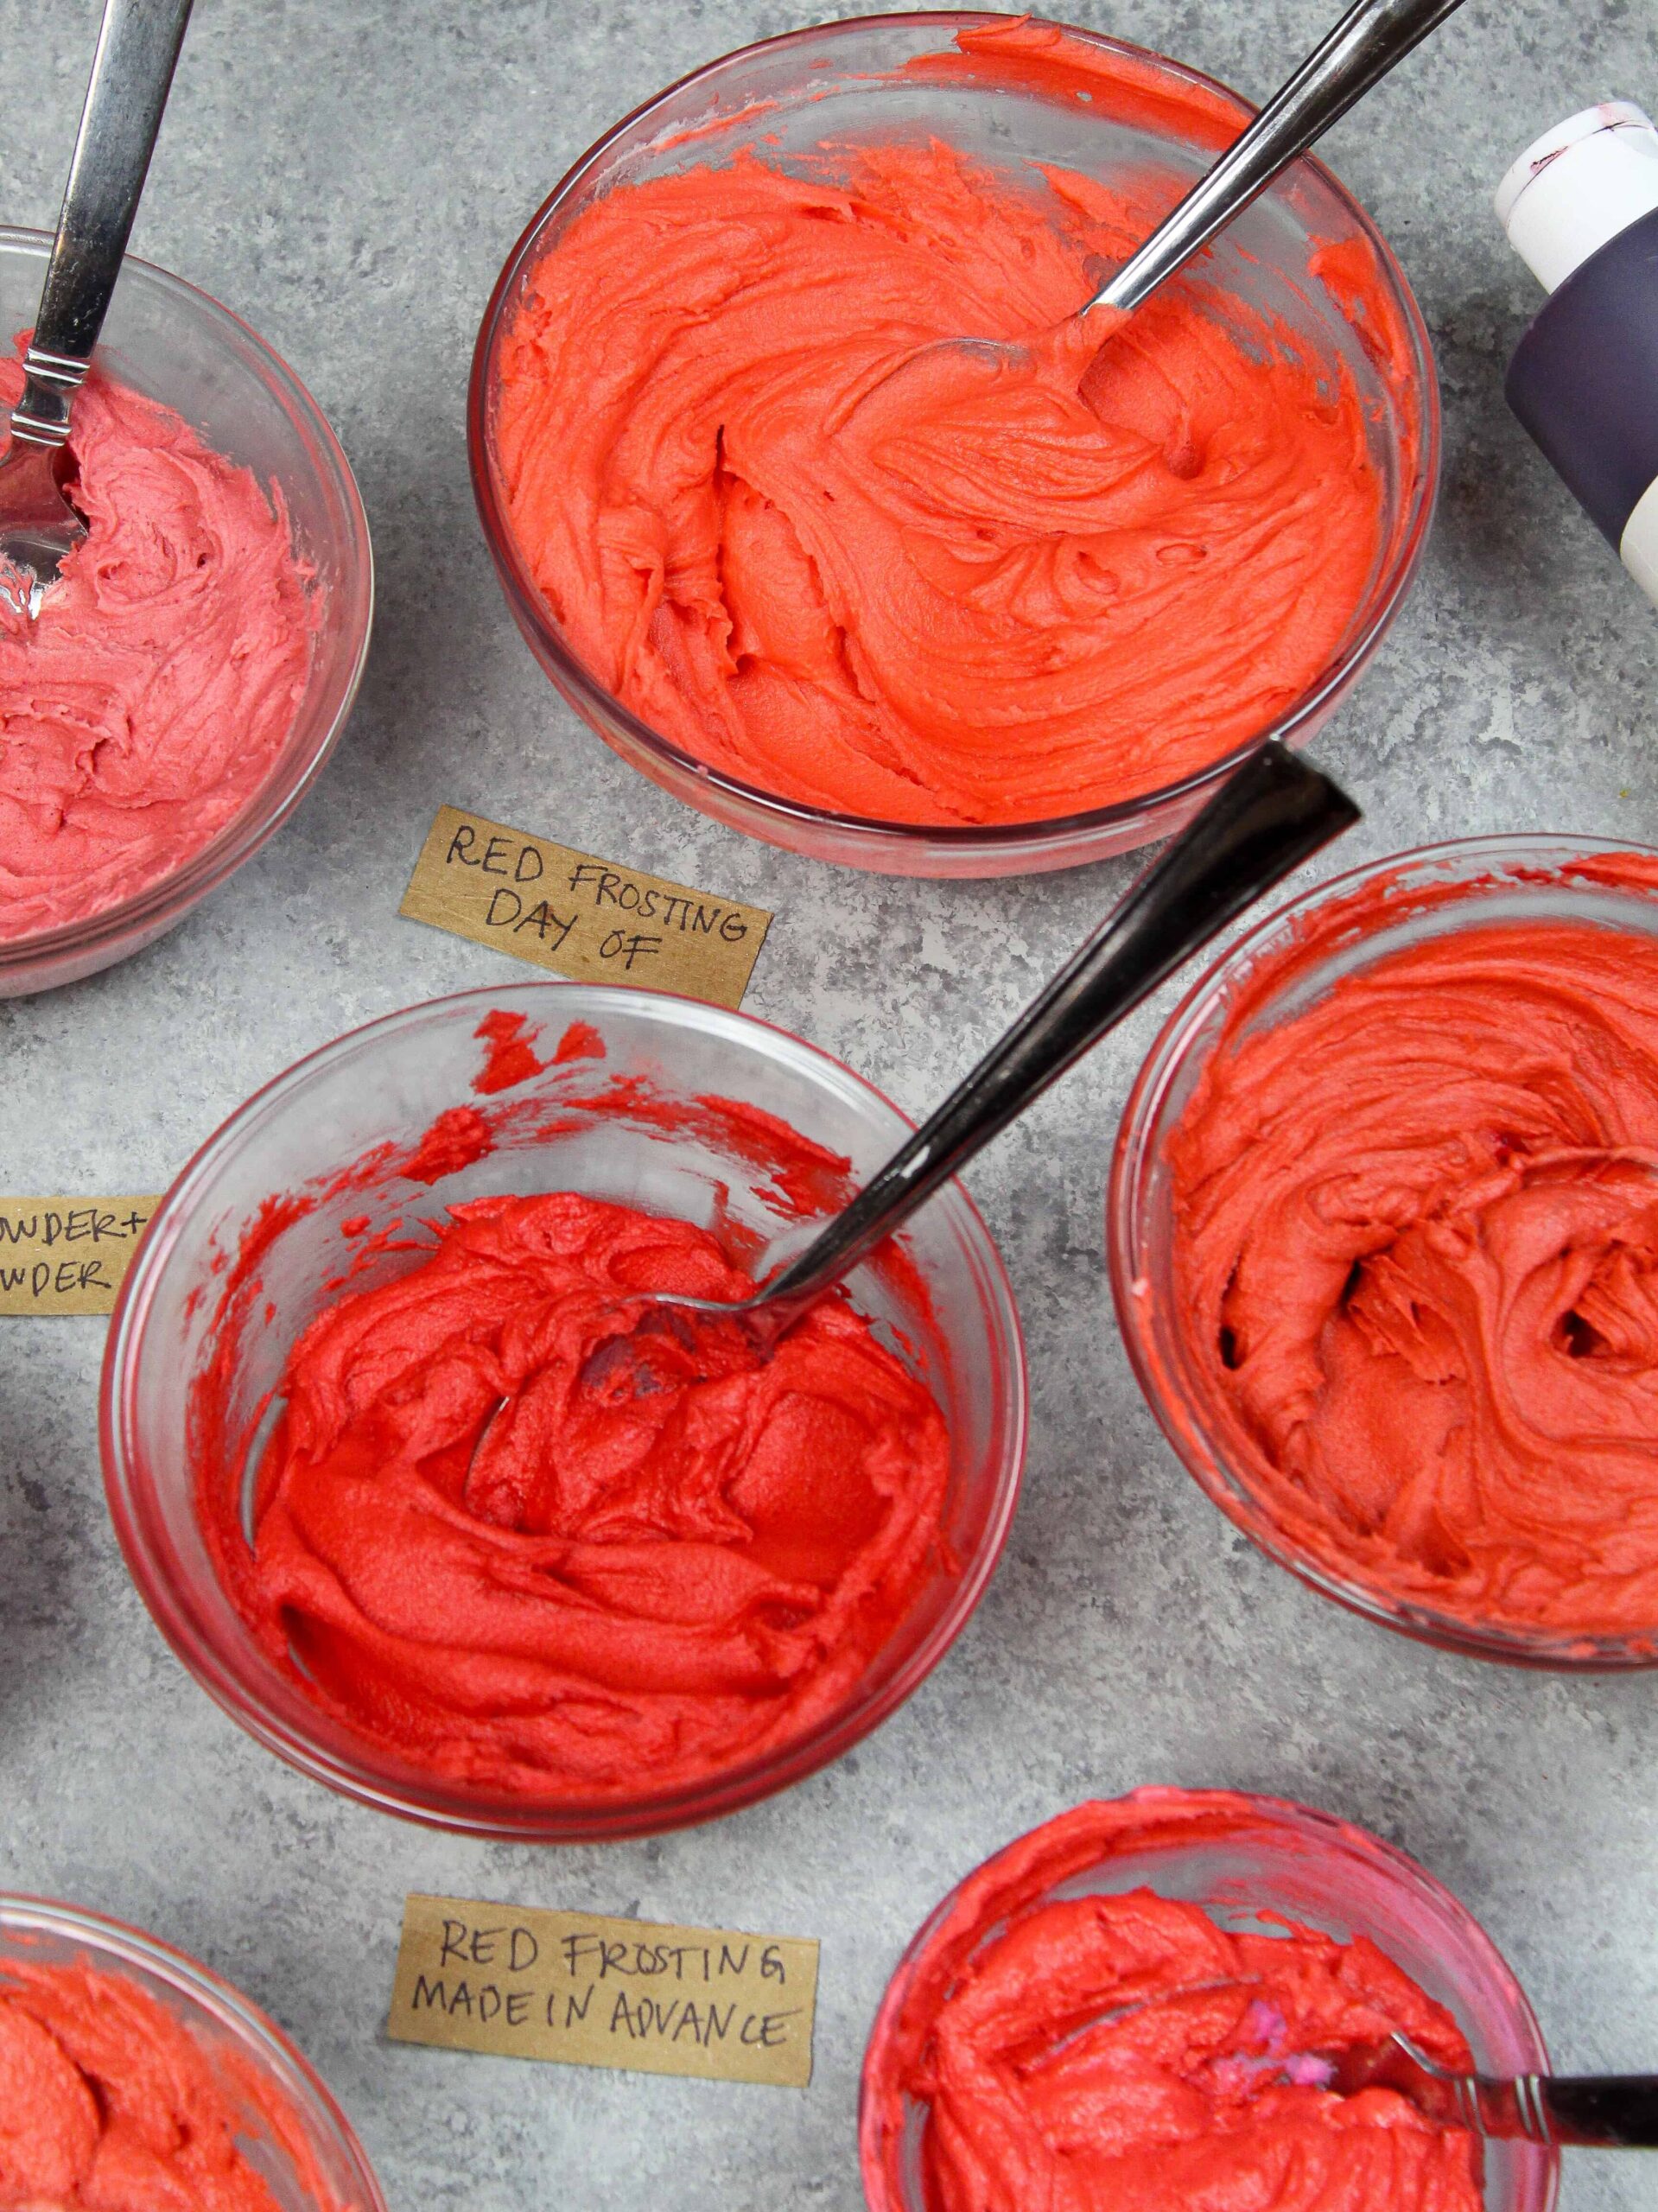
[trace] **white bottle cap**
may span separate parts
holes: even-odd
[[[1614,99],[1581,111],[1538,138],[1509,169],[1495,195],[1496,211],[1514,247],[1551,293],[1590,257],[1636,219],[1658,207],[1658,130],[1640,106]]]

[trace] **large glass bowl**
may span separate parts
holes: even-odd
[[[499,349],[529,276],[581,213],[616,186],[752,151],[772,163],[828,139],[873,142],[928,132],[993,163],[1056,162],[1106,177],[1159,173],[1186,185],[1213,161],[1215,149],[1110,114],[1098,93],[927,72],[924,59],[950,54],[957,30],[1010,20],[981,13],[931,11],[828,22],[761,42],[707,65],[625,118],[579,160],[535,215],[506,262],[484,317],[474,356],[467,419],[472,473],[482,525],[510,607],[531,650],[564,699],[615,751],[665,789],[720,821],[810,857],[899,874],[967,878],[1074,867],[1170,835],[1254,745],[1268,737],[1304,744],[1327,719],[1376,649],[1416,574],[1431,517],[1439,474],[1439,403],[1429,339],[1403,272],[1365,213],[1319,162],[1305,159],[1232,225],[1211,248],[1218,283],[1292,328],[1331,369],[1350,377],[1365,410],[1385,500],[1380,548],[1366,590],[1327,666],[1290,708],[1205,771],[1129,801],[1056,820],[1004,826],[937,828],[863,819],[789,801],[709,767],[648,726],[597,679],[566,643],[513,537],[492,451]],[[1397,380],[1381,371],[1312,266],[1317,257],[1351,241],[1374,257],[1411,360],[1411,374]],[[1067,28],[1067,34],[1181,90],[1198,86],[1234,104],[1240,128],[1254,111],[1238,96],[1182,65],[1099,34]]]
[[[850,1182],[862,1183],[912,1126],[880,1093],[826,1054],[757,1020],[648,991],[535,982],[464,994],[396,1014],[340,1039],[297,1065],[239,1109],[184,1170],[147,1230],[111,1322],[103,1377],[102,1445],[110,1507],[130,1570],[158,1624],[198,1681],[251,1734],[305,1771],[356,1798],[443,1827],[530,1840],[571,1840],[669,1828],[729,1811],[791,1783],[842,1753],[894,1710],[944,1655],[988,1585],[1014,1509],[1026,1425],[1024,1354],[1013,1296],[990,1235],[960,1185],[947,1185],[904,1231],[901,1253],[864,1265],[848,1280],[854,1303],[938,1400],[950,1433],[950,1465],[941,1544],[926,1582],[865,1675],[812,1731],[753,1761],[669,1790],[643,1777],[631,1796],[540,1801],[451,1783],[335,1723],[264,1652],[218,1580],[198,1519],[191,1421],[194,1382],[232,1333],[231,1431],[248,1435],[296,1338],[338,1285],[353,1250],[353,1288],[372,1287],[414,1264],[408,1250],[376,1249],[390,1226],[481,1195],[569,1189],[765,1239],[784,1230],[788,1211],[753,1149],[708,1131],[666,1133],[652,1113],[584,1112],[581,1102],[637,1077],[672,1105],[711,1096],[761,1109],[850,1162]],[[492,1010],[524,1015],[550,1043],[579,1021],[599,1031],[607,1057],[552,1065],[501,1095],[493,1152],[436,1179],[327,1187],[376,1145],[406,1152],[441,1113],[492,1103],[475,1093],[480,1020]],[[257,1280],[224,1330],[214,1320],[232,1253],[271,1198],[304,1188],[318,1203],[295,1218],[284,1208],[264,1215]]]
[[[280,487],[298,555],[313,570],[326,611],[314,635],[308,679],[289,734],[264,785],[208,842],[143,890],[85,918],[21,938],[0,939],[0,997],[22,995],[86,976],[137,951],[164,933],[254,853],[286,821],[321,771],[349,715],[367,655],[373,602],[372,561],[366,518],[351,468],[327,420],[292,371],[250,327],[205,294],[159,268],[130,257],[123,264],[95,360],[111,378],[175,410],[213,450],[250,469],[261,486]],[[34,321],[52,239],[37,231],[0,226],[0,331],[5,341]]]
[[[0,1894],[0,1987],[9,1962],[79,1967],[127,1980],[178,2020],[208,2056],[239,2122],[238,2149],[263,2177],[283,2212],[386,2212],[384,2198],[352,2129],[319,2077],[276,2027],[235,1989],[195,1961],[152,1937],[87,1910],[27,1897]],[[285,2116],[293,2139],[285,2143],[243,2085],[251,2075],[264,2101]]]
[[[1572,863],[1591,855],[1645,850],[1628,842],[1520,834],[1457,841],[1384,858],[1321,885],[1264,918],[1204,974],[1169,1019],[1142,1067],[1126,1108],[1115,1153],[1107,1209],[1107,1242],[1119,1324],[1139,1383],[1166,1436],[1204,1491],[1261,1549],[1316,1590],[1374,1621],[1441,1647],[1511,1663],[1566,1669],[1647,1668],[1658,1663],[1658,1621],[1642,1637],[1586,1637],[1476,1621],[1407,1600],[1312,1556],[1282,1525],[1229,1453],[1201,1379],[1172,1323],[1173,1222],[1166,1144],[1242,992],[1261,989],[1256,971],[1292,946],[1299,949],[1289,988],[1267,984],[1242,1033],[1289,1019],[1345,976],[1423,940],[1502,921],[1570,918],[1658,938],[1658,898],[1573,874]],[[1385,881],[1386,909],[1362,893]],[[1346,920],[1350,900],[1363,918]]]
[[[1271,1913],[1345,1940],[1365,1936],[1454,2016],[1482,2071],[1502,2075],[1550,2070],[1546,2046],[1530,2005],[1510,1969],[1465,1907],[1409,1857],[1357,1827],[1286,1801],[1242,1793],[1156,1789],[1135,1791],[1115,1808],[1134,1815],[1132,1836],[1045,1886],[1020,1877],[1020,1843],[995,1854],[970,1878],[973,1897],[963,1904],[964,1884],[941,1903],[912,1940],[890,1982],[870,2035],[862,2075],[859,2133],[864,2192],[869,2212],[935,2212],[925,2183],[924,2150],[929,2108],[900,2088],[925,2047],[931,2021],[959,1964],[977,1949],[988,1891],[1002,1914],[981,1935],[987,1942],[1001,1934],[1011,1918],[1056,1899],[1149,1890],[1160,1897],[1200,1904],[1224,1929],[1255,1934],[1277,1933]],[[1490,2142],[1484,2147],[1486,2212],[1552,2212],[1559,2190],[1559,2151],[1527,2144]],[[1222,1832],[1193,1840],[1190,1820],[1212,1812]]]

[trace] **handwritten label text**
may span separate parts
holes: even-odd
[[[568,1912],[522,1909],[412,1894],[407,1900],[387,2033],[397,2040],[577,2064],[802,2087],[810,2079],[818,1945],[814,1941],[665,1926]]]
[[[109,1314],[143,1229],[161,1203],[158,1196],[0,1198],[0,1315],[26,1316]]]
[[[716,898],[446,806],[438,810],[399,912],[579,981],[629,983],[676,991],[734,1008],[739,1007],[772,917],[765,910]]]

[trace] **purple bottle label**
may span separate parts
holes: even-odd
[[[1658,477],[1658,210],[1653,210],[1610,240],[1558,286],[1517,346],[1506,379],[1506,397],[1517,416],[1614,548],[1619,546],[1630,514]]]

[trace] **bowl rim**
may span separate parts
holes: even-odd
[[[314,2108],[302,2116],[332,2129],[353,2171],[353,2184],[364,2200],[349,2212],[389,2212],[378,2177],[350,2122],[317,2069],[276,2023],[233,1984],[188,1953],[110,1915],[29,1893],[0,1890],[0,1932],[43,1932],[83,1944],[98,1957],[117,1962],[111,1971],[136,1967],[162,1980],[232,2032],[239,2049],[257,2063],[262,2078],[271,2079],[290,2101],[295,2082]],[[0,1950],[0,1984],[3,1984],[8,1961]]]
[[[533,213],[507,257],[484,311],[473,351],[467,401],[468,465],[482,531],[510,607],[525,636],[559,671],[555,681],[621,725],[629,741],[680,779],[706,785],[735,806],[774,823],[901,852],[926,845],[957,860],[1083,843],[1197,803],[1268,738],[1290,745],[1311,731],[1380,643],[1420,571],[1438,501],[1441,468],[1441,404],[1432,337],[1403,266],[1368,211],[1319,158],[1309,153],[1290,169],[1305,166],[1336,198],[1369,244],[1392,289],[1416,354],[1421,413],[1418,460],[1392,570],[1376,588],[1373,610],[1363,628],[1283,715],[1216,761],[1170,785],[1099,808],[1040,820],[991,824],[904,823],[855,815],[786,798],[710,766],[661,734],[608,690],[566,643],[530,575],[506,517],[490,457],[491,371],[509,301],[535,256],[533,249],[543,225],[616,142],[668,101],[736,62],[800,44],[893,28],[931,27],[948,43],[957,29],[1026,20],[1000,11],[926,9],[835,18],[756,41],[699,65],[626,113],[578,156]],[[1151,48],[1049,16],[1034,16],[1031,22],[1165,71],[1195,88],[1218,94],[1251,118],[1258,107],[1223,81]],[[1154,819],[1145,841],[1164,833]]]
[[[964,1566],[931,1630],[875,1695],[772,1754],[650,1797],[533,1801],[468,1794],[434,1777],[425,1786],[412,1774],[391,1783],[373,1772],[378,1754],[365,1738],[355,1765],[264,1705],[219,1656],[213,1638],[179,1593],[144,1523],[149,1516],[132,1478],[137,1456],[130,1443],[137,1348],[156,1283],[170,1256],[175,1224],[189,1215],[201,1183],[247,1126],[287,1094],[301,1091],[322,1065],[441,1008],[492,1009],[514,995],[535,1001],[551,992],[645,1006],[671,1026],[708,1027],[739,1044],[746,1029],[781,1039],[808,1069],[817,1063],[837,1085],[863,1095],[908,1131],[912,1119],[847,1063],[777,1023],[670,992],[542,977],[448,993],[371,1019],[308,1052],[239,1103],[186,1161],[140,1238],[110,1319],[99,1384],[99,1446],[107,1507],[127,1568],[156,1627],[196,1683],[249,1735],[301,1772],[359,1802],[447,1832],[527,1842],[582,1842],[660,1833],[721,1817],[789,1788],[840,1758],[891,1717],[944,1658],[976,1611],[1000,1562],[1020,1500],[1029,1430],[1029,1379],[1022,1325],[1005,1261],[977,1205],[957,1178],[943,1190],[962,1211],[962,1226],[1006,1351],[1007,1380],[997,1492],[977,1555]]]
[[[1270,944],[1319,909],[1387,877],[1416,880],[1432,868],[1444,868],[1453,893],[1439,911],[1472,915],[1483,896],[1568,887],[1554,871],[1569,858],[1631,854],[1658,861],[1658,847],[1629,837],[1523,831],[1478,833],[1390,852],[1314,884],[1255,922],[1204,968],[1160,1027],[1132,1084],[1115,1141],[1105,1200],[1105,1242],[1120,1335],[1142,1396],[1175,1455],[1205,1494],[1261,1552],[1305,1586],[1366,1620],[1432,1647],[1497,1663],[1560,1673],[1636,1673],[1658,1667],[1658,1622],[1642,1649],[1631,1648],[1633,1637],[1528,1634],[1511,1627],[1472,1623],[1414,1601],[1388,1600],[1369,1585],[1312,1560],[1283,1534],[1212,1443],[1187,1394],[1175,1391],[1149,1344],[1143,1302],[1133,1294],[1142,1231],[1132,1202],[1166,1092],[1200,1050],[1197,1032],[1203,1020]],[[1483,862],[1491,873],[1458,880],[1449,872]]]
[[[1362,1822],[1271,1793],[1226,1787],[1144,1784],[1097,1802],[1109,1808],[1144,1806],[1150,1815],[1161,1805],[1221,1803],[1239,1808],[1254,1832],[1299,1836],[1320,1845],[1333,1855],[1366,1858],[1398,1888],[1424,1892],[1436,1910],[1462,1925],[1503,1988],[1515,2025],[1534,2041],[1542,2071],[1552,2066],[1543,2031],[1524,1986],[1483,1923],[1454,1891],[1402,1847],[1379,1835]],[[1068,1805],[1004,1842],[959,1878],[925,1915],[908,1940],[890,1974],[871,2023],[859,2072],[856,2125],[861,2180],[868,2212],[910,2212],[910,2208],[886,2190],[880,2118],[875,2107],[875,2063],[895,2032],[924,1954],[965,1888],[1020,1852],[1033,1837],[1075,1808]],[[1558,2146],[1544,2146],[1548,2164],[1539,2212],[1553,2212],[1558,2197],[1560,2161]],[[1134,1848],[1126,1839],[1121,1853],[1108,1850],[1092,1863],[1098,1866]],[[1172,1856],[1181,1856],[1185,1847],[1172,1840],[1166,1847]]]
[[[280,804],[270,807],[270,780],[260,785],[237,813],[183,862],[132,895],[81,918],[21,937],[0,938],[0,976],[54,957],[93,953],[153,923],[166,927],[222,883],[289,820],[321,774],[351,715],[364,675],[373,631],[376,596],[374,557],[365,508],[349,460],[320,404],[289,363],[248,322],[200,287],[130,252],[124,257],[120,282],[130,276],[227,325],[257,354],[271,372],[272,380],[314,435],[323,457],[334,471],[353,534],[346,557],[363,576],[363,619],[355,653],[331,721],[296,770]],[[0,249],[49,252],[54,234],[30,226],[0,224]]]

